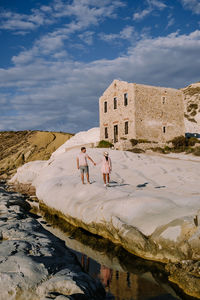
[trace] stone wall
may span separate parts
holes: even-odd
[[[119,139],[122,138],[129,139],[135,137],[135,114],[134,103],[135,99],[134,88],[134,84],[125,82],[124,81],[114,80],[112,84],[109,87],[104,93],[99,102],[100,124],[100,140],[106,140],[105,135],[105,127],[108,127],[108,139],[110,142],[114,142],[114,125],[118,125]],[[128,104],[126,107],[124,104],[124,95],[126,92],[128,95]],[[128,134],[125,134],[125,122],[128,121],[129,125]],[[117,99],[117,109],[114,109],[113,99],[116,97]],[[107,113],[104,113],[104,103],[106,100],[108,107]]]
[[[146,139],[152,141],[162,142],[167,141],[171,139],[176,136],[185,135],[184,119],[184,115],[183,96],[182,92],[175,89],[149,86],[135,84],[135,104],[136,116],[135,120],[136,132],[136,139]]]
[[[99,101],[100,127],[100,140],[107,140],[115,144],[114,133],[114,126],[118,125],[118,142],[125,140],[129,140],[133,138],[140,139],[145,139],[159,142],[163,142],[171,139],[176,136],[184,135],[185,131],[184,124],[184,117],[183,96],[182,92],[175,89],[156,87],[124,82],[125,81],[114,80],[110,86],[106,90]],[[128,104],[124,106],[124,94],[128,94]],[[125,133],[125,122],[128,122],[128,133]],[[107,102],[107,112],[104,112],[104,103]],[[114,108],[114,98],[116,98],[117,106],[118,107]],[[105,129],[107,127],[108,135],[107,139],[105,136]]]

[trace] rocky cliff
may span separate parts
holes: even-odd
[[[18,167],[22,165],[27,162],[37,160],[48,160],[53,152],[72,136],[72,134],[56,132],[29,131],[6,131],[4,132],[0,132],[0,177],[5,179],[15,173]]]
[[[198,82],[190,85],[182,89],[184,96],[185,116],[185,122],[186,132],[196,133],[200,133],[200,82]]]

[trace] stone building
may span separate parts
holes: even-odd
[[[176,89],[150,86],[139,84],[124,82],[125,81],[114,80],[110,86],[105,91],[99,100],[100,126],[100,140],[107,140],[113,143],[119,143],[124,140],[137,139],[144,139],[149,141],[162,142],[170,140],[176,136],[185,135],[184,117],[183,92]]]

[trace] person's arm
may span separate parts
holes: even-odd
[[[87,157],[96,167],[96,163],[93,161],[91,157],[87,156]]]
[[[79,158],[77,156],[77,167],[79,170]]]

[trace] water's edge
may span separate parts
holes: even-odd
[[[196,297],[198,300],[200,297],[199,281],[200,277],[195,275],[199,273],[199,262],[187,261],[183,262],[162,264],[156,263],[152,261],[143,260],[137,257],[134,257],[139,261],[138,265],[143,264],[140,262],[144,261],[146,266],[155,266],[158,270],[162,269],[162,271],[169,280],[179,286],[184,292],[182,297],[186,297],[185,293],[192,297]],[[46,206],[41,200],[39,203],[40,210],[43,211],[43,214],[48,221],[53,224],[59,224],[60,228],[65,230],[70,228],[70,232],[72,232],[72,236],[76,236],[75,238],[79,240],[83,244],[88,244],[92,247],[96,247],[98,250],[102,248],[105,249],[107,243],[109,250],[110,248],[115,257],[120,257],[127,256],[128,251],[124,250],[122,246],[118,244],[114,244],[106,239],[96,236],[88,232],[90,236],[89,240],[83,235],[84,229],[77,229],[77,223],[69,222],[76,226],[69,225],[67,218],[59,212]],[[20,185],[16,186],[14,188],[21,192],[24,192],[30,195],[35,195],[35,191],[33,187],[25,185],[25,186]],[[193,268],[193,274],[187,270]],[[35,197],[35,201],[40,201]],[[129,254],[133,259],[133,255]],[[129,261],[127,265],[131,265]],[[33,204],[33,197],[31,201]],[[84,241],[85,238],[88,241]],[[96,242],[99,240],[101,242]],[[177,291],[180,293],[182,291]]]
[[[31,212],[31,207],[27,201],[27,197],[18,193],[6,190],[4,185],[0,184],[0,208],[1,206],[0,218],[0,300],[11,299],[22,300],[55,299],[60,296],[69,299],[82,299],[89,300],[93,299],[100,300],[105,300],[105,291],[102,284],[91,277],[84,271],[76,256],[70,249],[66,247],[64,242],[42,226],[38,220],[39,217]]]

